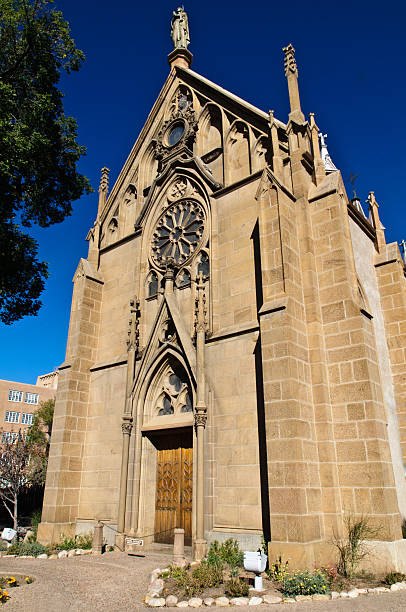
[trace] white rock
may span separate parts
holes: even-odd
[[[330,600],[330,596],[327,594],[315,594],[312,596],[312,600],[317,601],[326,601]]]
[[[296,603],[295,599],[293,598],[283,598],[282,603],[286,604],[295,603]]]
[[[350,598],[354,598],[358,597],[358,588],[357,590],[356,588],[349,591],[348,592],[348,597]]]
[[[164,580],[160,578],[156,578],[152,583],[151,581],[149,589],[161,590],[161,592],[164,587]]]
[[[81,549],[76,549],[76,555],[81,555],[85,554],[85,551]]]
[[[204,601],[205,606],[210,607],[214,605],[215,604],[215,600],[213,598],[209,597],[207,598],[205,598]]]
[[[264,595],[263,598],[264,603],[269,604],[277,604],[282,602],[282,598],[280,597],[268,594],[266,595]]]
[[[376,587],[375,590],[376,593],[390,592],[390,589],[386,587]]]
[[[348,592],[344,591],[341,591],[340,593],[340,597],[343,598],[347,598],[349,597]]]
[[[392,591],[396,591],[403,590],[401,585],[399,583],[395,583],[391,585],[390,590]]]
[[[76,550],[72,550],[68,551],[68,558],[71,558],[76,555]]]
[[[333,591],[329,594],[331,595],[331,600],[340,598],[340,593],[335,591]]]
[[[196,608],[201,607],[203,603],[202,599],[198,598],[191,598],[188,602],[189,607]]]
[[[188,607],[188,601],[181,601],[177,603],[176,607],[180,608],[184,608]]]
[[[165,605],[165,599],[163,598],[151,598],[148,604],[149,607],[164,607]]]
[[[248,605],[248,598],[244,597],[237,597],[230,599],[230,605],[237,606],[244,606]]]
[[[68,551],[64,550],[61,550],[58,554],[58,558],[66,558],[68,555]]]
[[[52,554],[47,558],[50,559],[56,559],[58,558],[57,554]]]
[[[358,588],[357,591],[358,589],[358,594],[366,594],[368,593],[368,589],[366,588]]]
[[[174,607],[178,603],[178,599],[177,597],[173,595],[168,595],[170,596],[166,597],[166,606],[169,607]]]
[[[259,605],[263,602],[263,598],[262,597],[258,597],[254,596],[249,599],[248,605],[250,606],[254,606]]]
[[[223,596],[215,599],[215,602],[216,606],[221,607],[225,607],[230,605],[229,600],[227,597]]]
[[[39,555],[38,554],[37,559],[47,559],[48,557],[48,555],[44,553]]]

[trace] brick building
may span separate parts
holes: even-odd
[[[37,385],[33,385],[11,381],[4,380],[0,380],[0,425],[3,439],[15,437],[20,430],[23,432],[32,424],[34,413],[42,402],[55,397],[56,392],[56,388],[47,388]]]
[[[332,562],[331,533],[341,532],[344,513],[365,514],[380,528],[379,555],[391,566],[406,571],[406,547],[401,528],[406,512],[404,465],[406,460],[405,407],[406,288],[403,262],[397,244],[387,244],[372,190],[367,217],[357,199],[348,199],[340,171],[333,164],[312,113],[307,120],[301,109],[295,55],[291,44],[284,49],[290,110],[287,124],[232,94],[191,70],[192,55],[174,36],[176,47],[169,56],[170,74],[109,195],[107,168],[103,168],[96,221],[88,234],[89,254],[80,261],[75,276],[66,358],[60,372],[40,539],[49,543],[62,533],[79,532],[99,518],[117,530],[116,545],[131,548],[131,537],[142,538],[146,547],[173,539],[173,527],[182,526],[199,559],[210,540],[237,537],[243,547],[257,549],[263,532],[272,543],[271,554],[283,553],[295,566]]]

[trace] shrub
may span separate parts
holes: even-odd
[[[347,515],[344,519],[344,524],[346,532],[346,537],[342,538],[334,534],[333,543],[336,547],[338,551],[338,559],[337,568],[340,574],[347,578],[351,578],[362,559],[366,557],[369,553],[365,545],[365,540],[375,539],[381,530],[371,525],[368,517],[363,515],[356,519],[353,515]]]
[[[202,562],[202,564],[191,572],[189,572],[184,568],[176,567],[172,567],[168,570],[162,573],[161,576],[173,578],[176,582],[178,587],[183,590],[186,597],[192,597],[198,595],[207,588],[217,587],[223,582],[223,573],[222,569],[215,565],[210,565],[206,562]]]
[[[91,532],[87,534],[82,534],[72,537],[66,537],[60,542],[52,544],[52,548],[56,550],[61,550],[84,549],[91,549],[93,544],[93,533]]]
[[[19,556],[28,555],[37,557],[38,555],[43,554],[48,552],[48,548],[37,542],[16,542],[10,546],[7,550],[7,554],[14,554]]]
[[[301,572],[299,571],[289,576],[285,576],[282,581],[282,591],[285,596],[292,597],[299,595],[326,594],[329,590],[327,578],[319,570],[312,573],[305,571]]]
[[[249,586],[247,582],[239,578],[232,578],[227,582],[225,584],[225,593],[233,597],[243,597],[248,595],[249,591]]]
[[[211,566],[221,567],[226,563],[232,568],[243,566],[243,553],[239,547],[238,541],[232,538],[229,538],[221,544],[216,540],[211,543],[209,551],[207,555],[207,563]]]
[[[283,561],[282,556],[283,555],[279,555],[278,559],[269,566],[269,568],[266,572],[271,579],[277,582],[281,582],[285,577],[289,575],[289,571],[288,567],[289,563],[288,561]]]
[[[389,586],[398,582],[402,582],[406,580],[406,575],[402,573],[394,571],[389,573],[388,573],[383,580],[383,583],[389,585]]]

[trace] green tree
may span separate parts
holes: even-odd
[[[41,404],[34,414],[33,422],[27,432],[27,443],[30,445],[42,445],[46,450],[46,455],[48,455],[51,435],[52,433],[52,427],[55,403],[55,399],[50,399],[41,403]]]
[[[39,298],[48,275],[46,262],[39,261],[36,241],[22,229],[36,224],[43,228],[62,221],[72,210],[72,202],[92,190],[86,177],[77,172],[76,164],[86,149],[77,143],[77,120],[65,115],[62,102],[63,94],[57,86],[62,72],[78,71],[84,59],[83,51],[77,49],[70,35],[69,25],[52,5],[52,0],[0,0],[0,320],[9,325],[27,315],[36,315],[41,305]]]

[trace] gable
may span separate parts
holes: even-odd
[[[157,148],[165,135],[165,129],[180,114],[179,97],[183,98],[183,103],[188,104],[195,123],[195,136],[193,145],[189,147],[189,153],[182,156],[182,164],[189,158],[204,178],[212,176],[213,187],[218,188],[263,168],[270,161],[271,147],[267,114],[194,72],[178,66],[171,71],[109,196],[101,216],[103,248],[107,241],[105,235],[114,241],[133,231],[133,226],[150,195],[153,183],[162,174]],[[275,121],[283,139],[285,126],[282,122]],[[127,205],[136,208],[129,221]],[[118,207],[119,213],[113,214]],[[106,231],[110,223],[110,232]]]

